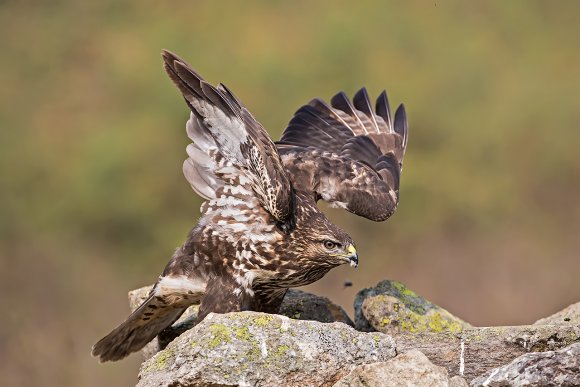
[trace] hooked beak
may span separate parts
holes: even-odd
[[[347,258],[350,265],[350,266],[354,267],[358,267],[358,255],[354,245],[350,244],[347,249],[347,253],[345,256],[346,260]]]

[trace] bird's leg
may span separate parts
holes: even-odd
[[[197,318],[197,323],[201,322],[209,313],[226,313],[252,309],[254,304],[254,292],[250,289],[244,289],[235,281],[233,277],[227,276],[213,277],[208,281],[205,293],[202,298]]]

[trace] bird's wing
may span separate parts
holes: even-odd
[[[402,103],[398,108],[393,119],[386,92],[381,93],[373,110],[366,89],[362,88],[355,94],[352,103],[342,91],[333,97],[330,105],[320,99],[315,99],[297,111],[277,144],[278,149],[295,189],[313,193],[316,199],[322,199],[334,206],[344,208],[351,212],[375,221],[386,220],[395,211],[399,198],[399,184],[402,165],[408,137],[408,127],[405,109]]]
[[[125,321],[96,343],[92,349],[92,355],[99,358],[101,362],[119,360],[140,349],[153,339],[163,330],[175,322],[179,317],[190,305],[199,303],[205,292],[206,283],[186,276],[179,276],[165,275],[160,278],[150,292],[148,297]]]
[[[214,87],[205,81],[184,61],[168,51],[163,51],[164,68],[169,76],[182,93],[192,113],[187,124],[187,134],[193,142],[187,149],[189,157],[184,164],[184,174],[195,191],[205,198],[219,200],[221,195],[236,197],[236,188],[249,186],[261,205],[279,222],[283,224],[290,222],[293,216],[293,195],[290,181],[285,171],[276,147],[262,126],[223,84]]]

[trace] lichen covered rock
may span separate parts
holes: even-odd
[[[395,343],[390,336],[380,333],[361,333],[342,323],[327,323],[294,320],[284,316],[249,312],[211,314],[199,324],[178,337],[163,350],[144,363],[141,368],[139,386],[257,385],[261,386],[282,385],[292,386],[313,385],[330,386],[353,369],[356,365],[385,361],[395,356]]]
[[[559,324],[495,327],[473,327],[416,294],[397,281],[382,281],[375,288],[365,289],[358,294],[355,303],[355,327],[365,331],[377,331],[389,334],[396,340],[398,352],[416,349],[421,351],[435,364],[446,368],[449,374],[463,376],[470,380],[499,365],[508,363],[517,357],[531,351],[552,351],[580,341],[580,324],[571,323],[575,315],[574,309],[567,309],[543,321],[557,321]]]
[[[150,356],[171,341],[167,348],[144,363],[140,373],[140,386],[157,386],[246,385],[329,386],[341,379],[339,386],[376,385],[433,385],[466,386],[466,380],[491,385],[518,385],[526,383],[533,385],[575,385],[579,366],[570,360],[572,355],[578,357],[580,338],[579,304],[575,304],[533,325],[505,327],[473,327],[411,291],[397,281],[382,281],[377,287],[360,291],[356,303],[356,327],[366,332],[356,331],[343,323],[325,323],[295,320],[341,321],[352,324],[345,312],[327,299],[298,291],[289,291],[281,311],[289,317],[249,312],[209,315],[200,325],[193,327],[197,311],[191,307],[181,320],[162,333],[150,347]],[[135,308],[147,292],[147,287],[132,294],[132,304]]]
[[[417,333],[432,333],[449,332],[456,333],[472,326],[444,309],[419,296],[403,284],[396,281],[385,280],[378,283],[375,287],[364,289],[357,294],[355,301],[355,327],[362,331],[380,331],[386,333],[398,333],[402,332]]]
[[[434,365],[424,354],[417,350],[411,350],[385,362],[380,362],[358,366],[346,376],[337,382],[334,386],[339,387],[393,386],[457,387],[466,387],[467,384],[463,378],[457,377],[449,378],[445,368]]]
[[[570,324],[580,325],[580,302],[578,302],[569,306],[562,310],[554,314],[536,321],[533,325],[572,325]]]
[[[493,369],[472,381],[472,386],[487,386],[491,387],[508,386],[580,386],[580,342],[556,351],[539,352],[527,353],[517,358],[507,365]]]
[[[327,298],[319,296],[299,290],[289,289],[281,306],[280,314],[293,319],[304,320],[310,320],[324,322],[342,322],[354,327],[354,324],[342,307],[339,306]],[[148,359],[156,353],[165,348],[170,342],[183,333],[195,326],[199,306],[195,305],[188,308],[180,318],[170,327],[161,332],[158,337],[153,340],[142,349],[144,359]],[[152,286],[147,286],[129,292],[129,302],[131,311],[133,311],[146,299]]]

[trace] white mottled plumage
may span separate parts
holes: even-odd
[[[196,294],[204,294],[208,282],[198,277],[192,277],[181,275],[179,276],[164,276],[160,277],[156,286],[153,294],[157,296],[175,293],[181,294],[190,292]]]
[[[385,92],[380,95],[374,111],[365,89],[360,89],[351,102],[343,92],[333,97],[330,105],[318,98],[299,109],[286,129],[280,142],[275,145],[264,129],[225,85],[211,86],[179,57],[165,51],[163,56],[166,72],[183,95],[191,111],[185,130],[192,143],[185,148],[188,156],[183,165],[184,175],[194,190],[206,200],[201,207],[201,217],[183,245],[177,249],[145,302],[128,319],[93,346],[93,354],[103,361],[120,359],[139,349],[176,320],[189,305],[200,302],[198,322],[211,312],[223,313],[248,309],[266,312],[277,312],[288,288],[309,284],[321,278],[332,268],[344,264],[358,265],[358,256],[351,237],[327,219],[316,205],[318,199],[373,220],[386,220],[397,206],[400,171],[407,140],[407,127],[405,109],[399,106],[393,121]]]

